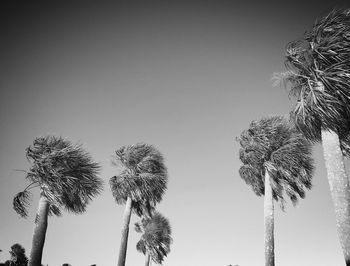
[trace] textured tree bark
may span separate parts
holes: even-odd
[[[145,257],[146,255],[145,262],[145,266],[149,266],[151,265],[150,254],[148,250],[146,248],[146,252]],[[153,214],[152,210],[148,209],[148,211],[144,214],[144,218],[146,218],[151,219],[153,215]]]
[[[335,132],[322,130],[322,141],[325,163],[327,171],[329,185],[334,207],[336,221],[336,225],[339,239],[347,266],[350,266],[350,193],[349,180],[346,174],[342,153],[340,148],[339,137]]]
[[[146,255],[145,266],[149,266],[150,264],[150,255],[148,251],[146,249]]]
[[[265,266],[274,266],[275,264],[274,251],[274,206],[272,190],[270,182],[270,176],[267,170],[265,170],[265,183],[264,206],[264,211],[265,241]]]
[[[37,214],[35,220],[34,235],[33,233],[32,245],[29,262],[29,266],[41,266],[42,256],[45,239],[48,223],[48,219],[49,203],[45,196],[44,197],[42,193],[41,194],[39,201]]]
[[[121,241],[119,253],[118,262],[118,266],[125,266],[126,256],[127,248],[128,236],[129,230],[129,226],[131,214],[131,209],[132,201],[130,197],[128,197],[128,198],[125,205],[125,210],[123,216],[123,224]]]

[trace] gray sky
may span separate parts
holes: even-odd
[[[19,4],[16,0],[10,7],[2,3],[0,9],[0,90],[0,181],[0,250],[0,262],[8,259],[10,246],[17,242],[23,245],[29,256],[38,196],[34,196],[28,220],[20,219],[12,209],[12,196],[27,185],[23,175],[13,169],[28,169],[24,150],[39,135],[56,134],[81,143],[103,167],[101,176],[105,181],[105,191],[94,200],[83,215],[64,214],[61,218],[50,218],[44,250],[43,263],[51,265],[60,265],[66,262],[75,266],[96,264],[103,266],[116,265],[119,247],[121,224],[124,207],[115,204],[107,180],[117,172],[109,161],[115,150],[121,146],[142,141],[156,146],[164,155],[169,174],[168,189],[158,209],[172,224],[174,243],[164,265],[206,266],[236,264],[243,266],[262,265],[264,260],[263,217],[263,198],[257,197],[239,176],[238,143],[234,140],[249,124],[251,120],[274,114],[288,114],[291,104],[284,89],[272,86],[271,77],[274,72],[283,71],[283,55],[286,44],[302,35],[312,24],[315,19],[337,5],[342,7],[347,1],[281,1],[266,3],[262,1],[218,1],[186,2],[155,1],[102,3],[98,1],[74,3],[67,2]],[[317,266],[343,265],[343,258],[336,234],[335,221],[326,176],[321,147],[316,145],[314,151],[316,167],[312,189],[296,208],[289,203],[284,213],[276,207],[275,228],[276,264],[287,266]],[[138,217],[132,216],[126,265],[143,265],[144,256],[136,251],[135,245],[140,236],[132,228]]]

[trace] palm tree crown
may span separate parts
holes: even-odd
[[[162,196],[167,186],[167,170],[164,164],[164,160],[162,154],[150,144],[139,143],[134,145],[124,146],[116,151],[115,164],[121,168],[120,174],[111,178],[110,183],[112,192],[115,199],[118,204],[124,204],[129,196],[132,201],[132,207],[138,214],[142,214],[142,208],[146,205],[151,205],[147,207],[149,208],[162,200]]]
[[[141,237],[136,246],[137,250],[145,255],[147,250],[151,257],[156,263],[160,264],[163,262],[164,258],[170,251],[170,245],[172,242],[171,233],[171,229],[170,224],[167,218],[166,218],[158,212],[154,212],[151,218],[143,218],[140,222],[135,224],[135,230],[140,233],[143,233]]]
[[[32,165],[26,175],[26,179],[30,180],[30,185],[23,191],[17,194],[14,199],[13,204],[15,211],[23,217],[28,215],[27,209],[31,195],[29,189],[36,187],[40,187],[42,195],[48,200],[50,206],[49,213],[60,216],[62,208],[68,211],[76,213],[82,213],[91,199],[102,191],[102,181],[97,175],[100,168],[98,164],[93,161],[89,154],[82,149],[81,145],[74,145],[69,141],[60,137],[52,136],[35,138],[33,144],[26,149],[26,154],[27,158]]]
[[[243,131],[238,139],[241,145],[240,154],[240,158],[243,164],[239,171],[241,177],[246,183],[252,187],[254,192],[259,196],[264,195],[264,180],[266,169],[271,177],[271,183],[274,199],[281,202],[283,207],[283,197],[284,191],[292,202],[296,204],[298,197],[304,198],[305,194],[304,189],[311,189],[311,180],[313,169],[313,161],[311,157],[311,145],[283,116],[274,116],[274,117],[266,118],[256,121],[252,121],[248,130]]]
[[[285,64],[288,71],[279,75],[285,84],[290,83],[291,87],[290,91],[290,95],[296,99],[296,103],[292,115],[297,128],[308,138],[314,141],[321,141],[321,129],[334,131],[343,139],[347,137],[350,127],[349,119],[350,113],[350,9],[344,10],[338,9],[333,11],[315,23],[311,30],[305,33],[304,37],[292,42],[287,46],[286,59]],[[348,153],[350,150],[346,140],[343,144]]]

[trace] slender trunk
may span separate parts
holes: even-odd
[[[149,266],[150,264],[150,255],[148,251],[146,249],[146,255],[145,266]]]
[[[45,196],[41,193],[39,201],[37,214],[35,220],[34,235],[33,233],[32,245],[29,262],[29,266],[41,266],[42,256],[45,239],[48,223],[49,202],[48,201]]]
[[[146,247],[145,262],[145,266],[147,266],[151,265],[150,254],[148,250],[147,249]],[[147,208],[147,212],[144,214],[144,218],[148,219],[152,219],[153,213],[151,209],[149,208]]]
[[[125,209],[123,217],[123,224],[121,241],[119,253],[118,262],[118,266],[125,266],[126,257],[127,247],[128,236],[129,230],[129,226],[131,214],[131,209],[132,201],[130,197],[129,196],[126,202]]]
[[[349,181],[345,171],[345,168],[342,153],[340,148],[339,137],[335,132],[322,130],[322,141],[324,156],[327,172],[329,185],[334,207],[336,221],[336,225],[339,239],[347,266],[350,266],[350,192]]]
[[[264,214],[265,236],[265,266],[274,266],[275,264],[274,251],[274,206],[272,190],[270,180],[270,176],[267,169],[265,171],[265,183],[264,206]]]

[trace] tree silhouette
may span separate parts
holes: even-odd
[[[27,266],[28,264],[28,259],[25,253],[25,249],[19,244],[17,243],[13,245],[12,244],[10,252],[11,258],[11,259],[5,262],[5,265],[12,266]]]

